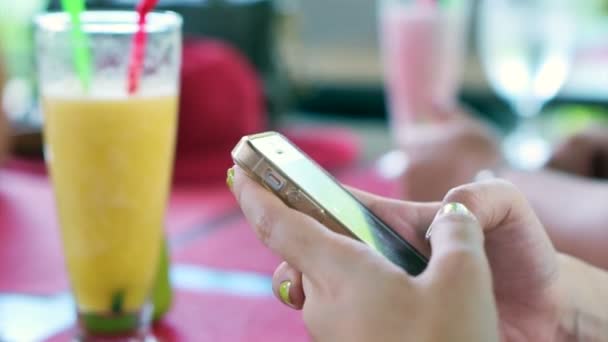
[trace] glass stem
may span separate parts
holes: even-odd
[[[513,108],[517,112],[519,119],[516,129],[507,136],[503,142],[503,151],[507,160],[512,167],[523,170],[536,170],[542,167],[550,156],[550,147],[547,141],[544,139],[542,130],[538,120],[538,116],[543,104],[536,101],[521,101],[518,103],[514,103]]]
[[[511,106],[513,110],[518,117],[525,118],[530,118],[537,117],[540,113],[544,104],[544,103],[535,99],[528,98],[519,99],[514,101]]]
[[[526,116],[524,117],[520,117],[516,130],[524,136],[538,136],[540,132],[539,131],[538,119],[537,116]]]

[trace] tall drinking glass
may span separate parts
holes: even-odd
[[[171,12],[150,13],[146,19],[147,42],[139,91],[132,95],[127,92],[127,76],[131,43],[138,28],[136,12],[92,11],[81,14],[81,20],[86,42],[85,47],[90,53],[91,82],[88,88],[83,86],[76,71],[74,56],[74,37],[69,16],[63,13],[45,13],[36,19],[36,35],[39,82],[44,119],[45,155],[53,183],[66,263],[77,308],[81,341],[134,341],[147,339],[152,310],[149,298],[158,264],[163,238],[162,231],[172,169],[176,131],[178,96],[178,79],[181,60],[181,17]]]
[[[481,60],[490,84],[497,93],[510,104],[513,110],[521,119],[516,129],[504,140],[503,147],[507,160],[512,166],[522,169],[535,169],[541,167],[548,159],[550,152],[550,145],[541,133],[541,128],[538,124],[537,117],[545,103],[555,97],[567,78],[569,71],[574,48],[574,4],[579,1],[556,0],[481,0],[478,44]]]
[[[416,139],[415,135],[423,134],[424,128],[437,122],[439,118],[434,116],[437,110],[433,107],[439,103],[444,105],[454,103],[460,86],[467,45],[467,29],[470,16],[471,0],[449,0],[445,1],[427,0],[379,0],[378,5],[378,30],[383,60],[387,107],[389,112],[389,125],[395,144],[399,147],[407,145],[407,139]],[[399,177],[407,168],[407,155],[399,148],[379,158],[378,172],[387,178]]]
[[[454,102],[460,85],[466,48],[466,31],[469,15],[469,1],[463,0],[442,1],[428,0],[380,0],[379,5],[379,29],[385,73],[385,80],[392,133],[397,142],[409,133],[409,127],[413,124],[433,121],[434,105],[438,102]]]

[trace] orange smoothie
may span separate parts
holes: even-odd
[[[53,182],[57,203],[65,255],[73,290],[81,313],[126,313],[138,310],[149,296],[158,265],[162,238],[163,224],[173,162],[177,117],[177,95],[145,94],[134,96],[92,93],[84,96],[69,96],[48,92],[42,95],[45,123],[46,156]]]

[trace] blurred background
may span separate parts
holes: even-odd
[[[210,332],[208,340],[257,341],[308,341],[299,313],[290,313],[272,298],[269,279],[278,260],[260,245],[248,227],[224,182],[227,168],[232,164],[229,153],[241,135],[268,129],[278,129],[344,183],[386,196],[398,196],[399,154],[392,154],[402,137],[418,131],[425,135],[424,124],[434,122],[428,106],[432,96],[444,96],[447,101],[457,100],[476,116],[493,122],[502,136],[511,136],[529,117],[541,120],[554,136],[541,138],[542,142],[553,142],[608,117],[608,0],[377,0],[160,0],[157,9],[177,11],[185,19],[178,138],[174,187],[169,205],[166,229],[171,252],[172,280],[177,298],[173,309],[157,330],[169,341],[199,340],[201,328]],[[38,101],[33,17],[40,12],[59,9],[59,0],[0,0],[0,64],[6,72],[4,87],[0,71],[0,103],[13,128],[13,153],[0,172],[0,274],[9,275],[0,284],[0,341],[44,340],[73,326],[74,320],[53,208],[54,202],[43,162],[42,117]],[[134,9],[135,0],[86,0],[87,9]],[[451,9],[464,9],[452,36]],[[457,156],[451,166],[468,166]],[[69,332],[52,341],[68,341]],[[226,310],[218,316],[210,307]],[[403,135],[399,132],[401,120],[406,127]],[[536,126],[531,137],[543,133]],[[563,19],[571,12],[573,21]]]
[[[266,106],[272,122],[280,120],[339,120],[346,123],[356,118],[354,125],[363,120],[368,128],[370,120],[378,124],[379,130],[386,115],[380,48],[378,43],[377,2],[361,0],[275,0],[206,0],[161,0],[158,8],[175,10],[184,16],[186,37],[198,36],[218,38],[234,46],[247,56],[263,81]],[[59,8],[55,0],[23,0],[19,1],[1,1],[0,6],[0,41],[8,75],[2,104],[17,128],[16,133],[19,137],[16,147],[19,153],[36,155],[40,150],[37,134],[41,122],[36,103],[36,89],[34,69],[32,16],[43,10]],[[571,71],[562,89],[545,112],[564,111],[603,114],[603,105],[608,98],[608,42],[604,38],[608,33],[608,20],[600,20],[608,15],[608,0],[585,0],[576,3],[585,14],[585,23],[594,23],[581,31]],[[458,96],[462,101],[505,128],[511,127],[514,121],[510,109],[489,87],[478,57],[476,39],[479,28],[479,1],[474,1],[468,23],[468,39],[463,79]],[[125,0],[88,0],[87,8],[132,8],[135,1]],[[381,139],[382,134],[375,134],[376,139]]]

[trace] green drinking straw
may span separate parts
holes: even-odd
[[[74,66],[83,87],[86,92],[89,88],[91,79],[91,59],[90,52],[88,48],[88,42],[87,37],[83,31],[81,25],[81,20],[80,15],[85,9],[85,0],[61,0],[62,8],[67,12],[70,17],[72,25],[72,38],[73,52]]]

